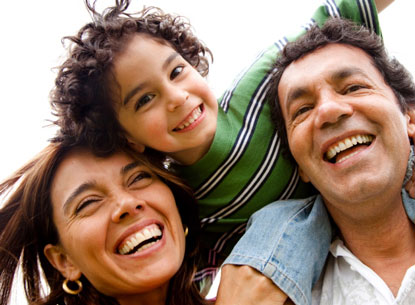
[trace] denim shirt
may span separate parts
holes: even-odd
[[[303,200],[292,200],[273,202],[252,215],[249,221],[247,231],[236,245],[224,264],[248,265],[254,268],[272,280],[296,305],[310,305],[312,288],[318,279],[326,261],[334,230],[321,196],[317,195]],[[405,209],[409,218],[414,222],[415,216],[415,200],[409,197],[407,193],[403,188],[402,196]]]

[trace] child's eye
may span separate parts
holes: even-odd
[[[150,102],[154,97],[156,95],[152,94],[147,94],[143,96],[136,102],[135,107],[135,111],[136,111],[146,104]]]
[[[170,79],[172,80],[174,79],[183,71],[184,67],[185,66],[178,66],[174,68],[170,75]]]
[[[149,180],[152,176],[150,173],[142,171],[143,172],[139,172],[131,176],[128,182],[128,187],[140,185],[141,186],[140,182],[145,183],[149,182]]]

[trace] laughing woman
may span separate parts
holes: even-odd
[[[143,156],[137,156],[127,151],[119,152],[104,158],[93,155],[87,148],[80,146],[70,147],[59,144],[50,144],[45,150],[13,176],[0,185],[0,195],[5,198],[0,211],[0,304],[9,304],[13,279],[20,264],[21,265],[26,296],[30,304],[206,304],[192,282],[196,257],[196,242],[198,227],[196,206],[190,193],[180,180]],[[49,289],[45,289],[44,277]]]

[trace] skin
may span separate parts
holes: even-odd
[[[58,245],[49,245],[44,248],[46,256],[56,269],[60,271],[64,277],[73,280],[79,279],[82,273],[101,293],[114,297],[122,304],[165,304],[167,289],[170,278],[178,271],[184,257],[185,239],[182,223],[173,195],[168,187],[163,183],[146,167],[135,162],[121,152],[108,158],[97,158],[89,152],[76,150],[70,153],[63,161],[58,168],[52,184],[51,197],[54,212],[53,219],[58,231],[60,240]],[[120,255],[117,249],[129,236],[151,224],[155,224],[162,228],[163,236],[160,241],[146,249],[129,255]]]
[[[215,97],[202,76],[170,46],[143,34],[138,34],[131,39],[126,48],[117,58],[114,62],[114,70],[116,79],[119,86],[119,96],[116,97],[117,103],[116,109],[119,121],[128,134],[128,138],[139,151],[143,151],[146,146],[166,153],[183,164],[191,164],[203,157],[211,145],[216,130],[217,110],[218,105]],[[179,129],[194,115],[198,108],[201,112],[195,121],[183,129]]]
[[[302,180],[311,182],[320,192],[328,210],[341,232],[341,236],[348,248],[363,262],[379,275],[396,295],[406,271],[411,266],[415,264],[415,226],[407,217],[402,203],[401,189],[409,151],[409,138],[415,135],[415,124],[413,120],[413,111],[403,114],[391,89],[384,81],[382,76],[366,53],[355,47],[338,44],[332,44],[317,50],[294,62],[285,70],[278,88],[280,101],[286,127],[290,149],[300,168]],[[346,138],[358,134],[369,134],[375,139],[368,145],[361,145],[340,153],[336,163],[330,163],[324,155],[331,146]]]
[[[248,266],[232,266],[226,265],[223,272],[217,300],[217,304],[267,304],[266,301],[259,301],[258,296],[266,289],[268,297],[273,295],[274,305],[282,304],[286,301],[291,302],[284,293],[269,281],[264,281],[265,277],[261,275],[252,268]],[[189,149],[189,155],[179,153],[173,156],[171,151],[165,151],[184,164],[192,164],[199,160],[207,151],[213,139],[209,134],[206,140],[199,145],[199,149]],[[124,117],[130,117],[127,123],[121,123],[128,133],[131,143],[139,151],[144,151],[146,143],[141,141],[139,135],[135,136],[135,132],[137,123],[133,117],[127,113]],[[375,1],[379,13],[394,1],[393,0],[375,0]],[[251,279],[244,282],[246,285],[235,285],[235,278]],[[251,298],[245,293],[250,290],[252,293]],[[129,110],[126,108],[120,107],[120,112]],[[415,194],[415,187],[411,187],[412,194]],[[151,143],[147,146],[154,147],[155,143]],[[125,62],[128,64],[129,59],[125,57]],[[157,122],[160,118],[155,117]],[[230,291],[228,287],[234,288]]]

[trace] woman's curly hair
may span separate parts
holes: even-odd
[[[78,141],[87,142],[96,154],[105,155],[114,151],[120,146],[124,146],[126,141],[125,132],[119,123],[114,109],[113,92],[116,83],[113,71],[114,60],[125,48],[134,35],[141,33],[149,35],[173,48],[203,76],[207,75],[209,71],[209,60],[213,59],[211,51],[195,36],[188,20],[182,17],[164,13],[161,9],[154,7],[145,8],[137,13],[126,13],[130,4],[130,0],[116,0],[115,6],[106,8],[101,15],[95,8],[96,1],[85,0],[93,21],[83,26],[75,36],[64,37],[62,41],[70,41],[68,57],[59,68],[54,88],[50,94],[53,113],[58,118],[53,122],[60,128],[54,141]]]

